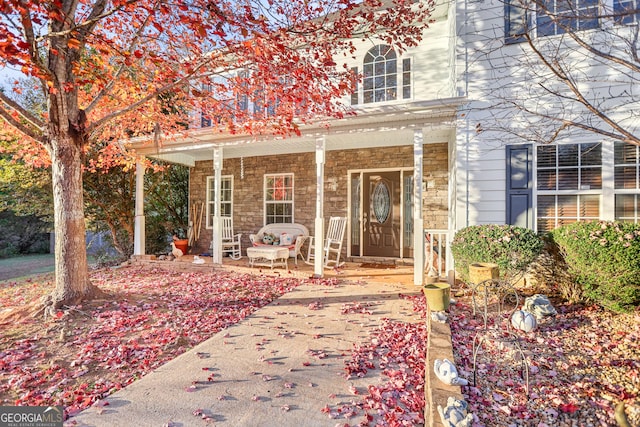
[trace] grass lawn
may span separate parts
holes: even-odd
[[[0,259],[0,281],[12,279],[23,278],[27,276],[53,272],[54,270],[54,254],[37,254],[35,255],[23,255],[10,258],[4,258]]]

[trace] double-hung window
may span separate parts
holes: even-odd
[[[632,24],[640,22],[639,0],[613,0],[613,5],[614,21],[618,24],[624,25],[627,24]]]
[[[613,220],[640,223],[640,147],[622,142],[593,143],[544,145],[535,146],[535,160],[529,154],[531,149],[529,145],[507,146],[507,224],[517,224],[518,215],[524,215],[527,219],[529,214],[535,212],[538,232],[546,232],[566,224],[584,220]],[[534,203],[529,203],[530,197],[529,188],[535,188]],[[525,226],[533,226],[526,221]]]
[[[614,176],[615,198],[615,219],[617,220],[638,223],[640,218],[640,207],[639,203],[640,195],[640,147],[634,145],[617,142],[614,147]]]
[[[600,202],[602,191],[602,147],[600,143],[588,144],[542,145],[537,147],[537,228],[539,232],[548,231],[565,224],[583,220],[596,220],[600,218]]]
[[[568,32],[582,30],[593,29],[598,27],[598,0],[539,0],[536,11],[537,23],[536,28],[538,37],[551,35],[562,34]]]
[[[233,176],[223,176],[221,180],[221,200],[220,207],[222,216],[233,217]],[[214,177],[210,176],[207,178],[206,201],[206,228],[213,228],[213,219],[215,211],[215,194]]]
[[[264,177],[264,200],[265,224],[278,223],[294,223],[294,175],[291,173],[283,174],[266,174]]]
[[[583,30],[599,28],[599,10],[600,6],[598,0],[508,0],[505,4],[505,39],[506,43],[523,41],[526,33],[533,37],[539,37],[548,36]],[[636,1],[634,0],[615,0],[619,1]]]

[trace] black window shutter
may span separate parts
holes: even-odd
[[[506,223],[512,225],[533,229],[532,188],[532,170],[533,164],[532,160],[533,148],[531,144],[523,145],[510,145],[506,147]]]
[[[523,42],[526,40],[525,36],[529,27],[529,17],[526,9],[522,4],[522,0],[507,0],[504,2],[505,8],[505,43],[507,44]]]

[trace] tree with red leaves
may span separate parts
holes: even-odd
[[[0,0],[0,65],[11,67],[37,79],[47,101],[46,113],[39,117],[0,92],[0,115],[4,120],[4,129],[20,136],[16,152],[24,158],[51,164],[55,215],[56,286],[45,307],[58,308],[90,298],[100,291],[89,282],[84,238],[85,232],[82,185],[83,158],[95,142],[102,141],[103,149],[89,164],[101,167],[134,160],[118,141],[140,135],[156,134],[156,142],[161,144],[161,136],[184,132],[190,111],[204,111],[213,122],[213,132],[274,133],[296,133],[296,124],[320,117],[340,117],[345,111],[338,99],[353,90],[355,79],[339,59],[354,54],[356,41],[377,37],[400,51],[420,41],[434,3],[429,0],[415,2],[408,0],[311,2],[300,0],[237,1],[227,0]],[[252,98],[256,107],[250,112],[237,107],[247,96]]]

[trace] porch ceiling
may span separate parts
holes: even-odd
[[[139,153],[150,157],[191,166],[195,165],[195,161],[212,160],[214,147],[223,147],[223,158],[249,157],[310,152],[315,151],[315,142],[318,137],[325,136],[326,151],[408,145],[413,144],[413,130],[423,129],[424,143],[447,142],[454,128],[455,112],[462,99],[457,98],[444,101],[408,104],[359,111],[357,115],[320,124],[301,125],[302,136],[288,137],[233,135],[216,133],[209,129],[199,129],[190,131],[188,135],[165,140],[161,146],[156,147],[146,138],[130,142]]]

